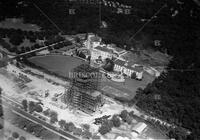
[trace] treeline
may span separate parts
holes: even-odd
[[[135,1],[122,1],[118,0],[120,3],[129,5],[133,7],[130,15],[115,14],[112,12],[112,8],[102,6],[101,19],[107,23],[108,27],[106,28],[100,29],[99,16],[99,9],[98,5],[84,4],[76,4],[76,2],[72,2],[63,0],[56,0],[42,1],[36,0],[31,2],[27,0],[22,2],[27,5],[25,6],[17,4],[19,0],[15,1],[4,1],[0,8],[2,11],[2,19],[5,19],[7,17],[23,17],[26,24],[27,23],[31,23],[36,24],[42,27],[42,31],[46,31],[51,33],[56,34],[60,32],[66,34],[75,34],[80,33],[91,32],[98,33],[103,39],[107,43],[114,43],[123,48],[125,44],[128,47],[124,49],[130,50],[132,47],[139,48],[147,46],[153,46],[152,39],[158,36],[153,33],[155,29],[152,29],[151,26],[145,27],[147,30],[137,35],[136,39],[129,40],[132,35],[145,23],[140,20],[143,19],[148,19],[166,2],[161,0],[147,1],[133,0]],[[37,7],[43,11],[54,23],[52,23],[39,11]],[[145,40],[142,36],[143,34],[147,34],[150,41]],[[69,14],[69,9],[75,9],[75,14]],[[171,0],[167,1],[172,5],[178,5],[173,3],[176,0]],[[168,7],[165,13],[172,13],[168,10],[172,7]],[[163,27],[158,28],[163,30]],[[12,9],[12,12],[9,10]],[[56,28],[54,24],[56,24]],[[169,16],[169,14],[166,15]]]
[[[200,32],[200,25],[197,19],[200,19],[200,16],[192,16],[190,12],[199,9],[193,2],[189,1],[183,1],[186,3],[182,5],[183,9],[179,11],[179,13],[174,20],[169,22],[176,24],[164,24],[166,30],[174,34],[169,34],[169,37],[165,39],[167,48],[169,54],[173,56],[173,59],[168,66],[167,73],[163,73],[160,77],[157,78],[143,90],[140,89],[137,94],[135,100],[138,100],[137,104],[140,108],[144,110],[150,114],[168,122],[171,124],[174,124],[181,128],[182,127],[188,129],[192,133],[189,135],[178,129],[173,130],[168,133],[169,137],[174,138],[177,140],[200,140],[200,81],[200,50],[198,46],[200,42],[199,34]]]
[[[59,43],[54,46],[55,49],[58,49],[68,45],[69,45],[73,44],[69,41],[65,40],[65,38],[57,34],[53,34],[46,32],[39,32],[27,31],[23,31],[19,29],[6,29],[0,28],[0,45],[1,45],[10,52],[18,54],[23,53],[36,49],[38,49],[44,46],[44,45],[48,45],[59,42],[64,41],[63,43]],[[19,47],[20,44],[23,43],[24,39],[28,39],[34,45],[27,46],[23,46]],[[7,42],[3,39],[8,37],[9,41],[10,42]],[[8,44],[11,43],[12,45]]]

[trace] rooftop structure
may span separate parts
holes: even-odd
[[[113,50],[112,49],[108,49],[107,47],[96,46],[98,47],[93,48],[91,51],[91,58],[92,60],[99,59],[100,56],[102,60],[106,60],[104,59],[109,58],[111,59],[113,55]]]
[[[126,53],[127,51],[123,49],[118,47],[114,44],[108,44],[107,47],[108,49],[112,49],[114,53],[115,53],[119,56]]]
[[[90,113],[94,112],[96,111],[98,107],[102,105],[102,97],[101,92],[97,91],[99,90],[100,80],[101,76],[98,69],[90,67],[88,64],[83,64],[73,69],[71,77],[71,86],[63,97],[63,102],[75,108],[75,109],[79,109],[85,112]]]
[[[143,76],[143,66],[137,65],[133,62],[132,61],[128,62],[130,61],[125,61],[121,59],[115,59],[114,64],[115,64],[114,66],[114,70],[122,73],[127,75],[127,76],[131,77],[134,72],[136,74],[136,78],[139,80],[141,80]]]
[[[94,48],[97,50],[102,51],[110,53],[113,53],[113,50],[106,47],[104,47],[98,46]]]
[[[147,126],[144,122],[140,122],[132,128],[132,131],[138,133],[136,134],[141,134],[142,132]]]
[[[89,49],[93,48],[99,45],[100,45],[102,39],[98,36],[94,34],[88,34],[87,39],[85,42],[85,46]]]

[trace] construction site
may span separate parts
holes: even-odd
[[[72,70],[70,78],[71,78],[70,85],[70,87],[63,96],[62,101],[69,106],[75,109],[78,109],[84,112],[88,113],[92,113],[96,111],[99,107],[103,105],[103,103],[104,103],[102,94],[99,89],[100,89],[101,79],[101,74],[97,68],[94,68],[87,64],[82,64]]]

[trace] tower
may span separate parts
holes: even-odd
[[[64,94],[63,99],[64,103],[65,103],[74,108],[74,109],[78,109],[83,111],[87,113],[92,113],[94,112],[102,105],[103,101],[102,95],[100,91],[97,90],[99,90],[101,75],[98,69],[96,68],[94,68],[87,64],[83,64],[73,69],[71,77],[70,87],[66,93]]]

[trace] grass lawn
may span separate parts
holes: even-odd
[[[133,79],[127,78],[125,82],[121,83],[122,82],[115,82],[111,80],[107,80],[109,79],[103,77],[103,80],[101,84],[102,88],[102,89],[105,93],[115,97],[120,97],[124,98],[128,100],[131,100],[136,94],[137,89],[140,88],[144,89],[147,85],[147,84],[152,82],[155,78],[147,73],[144,72],[142,81],[135,80]]]
[[[154,79],[155,78],[146,73],[144,73],[144,77],[142,81],[138,81],[133,79],[127,78],[125,82],[121,83],[122,82],[115,82],[108,79],[104,76],[102,77],[101,88],[104,92],[112,97],[117,97],[124,98],[129,100],[133,98],[136,94],[136,90],[140,87],[141,88],[145,88],[149,82],[150,84]],[[84,61],[75,57],[58,55],[49,55],[45,56],[38,56],[30,58],[29,61],[41,67],[46,69],[51,72],[53,72],[61,76],[68,77],[69,79],[69,73],[71,70],[79,65],[87,62]]]
[[[49,55],[45,56],[38,56],[30,58],[29,61],[43,68],[49,70],[47,71],[53,72],[61,76],[68,77],[69,79],[69,74],[71,70],[81,64],[86,63],[85,61],[75,57],[59,55]]]

